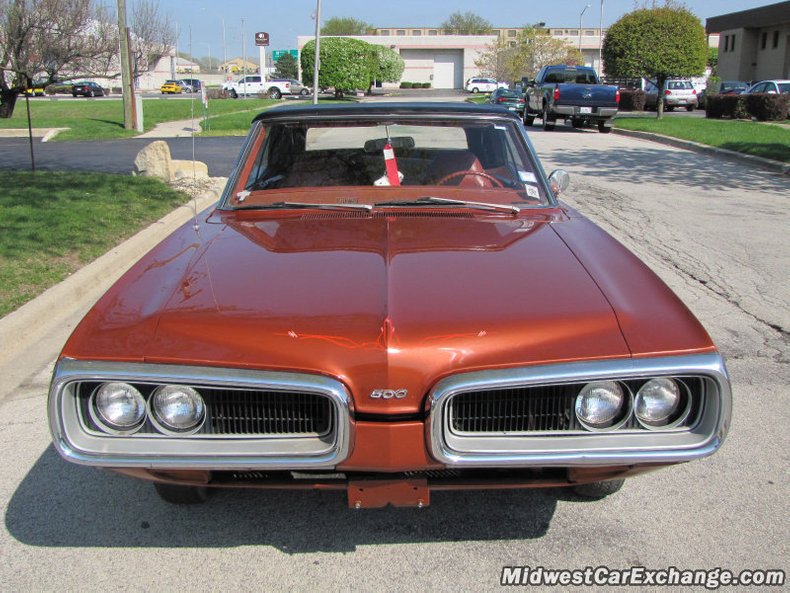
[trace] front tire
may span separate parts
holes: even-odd
[[[625,479],[615,479],[606,481],[596,482],[585,484],[579,484],[572,487],[573,492],[578,496],[592,500],[600,500],[620,490],[624,484]]]
[[[270,99],[278,100],[282,97],[282,93],[279,89],[275,87],[271,87],[268,91],[267,94]]]
[[[172,504],[186,505],[191,504],[199,504],[205,502],[208,498],[209,488],[200,486],[187,486],[159,483],[158,482],[153,484],[156,491],[162,500]]]
[[[309,90],[305,88],[303,88],[300,92],[300,93],[302,96],[306,96],[306,95],[310,94]]]
[[[555,122],[549,120],[548,109],[548,105],[544,104],[542,117],[543,123],[543,131],[550,131],[554,130],[555,126]]]

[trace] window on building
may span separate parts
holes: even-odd
[[[390,31],[387,29],[381,29],[380,31],[380,35],[384,36],[388,36],[390,35]]]
[[[396,35],[399,36],[404,36],[406,35],[406,31],[404,30],[396,30]]]
[[[422,30],[412,30],[412,35],[415,36],[421,36],[422,34]]]
[[[779,32],[778,30],[773,32],[773,37],[772,48],[775,49],[778,47],[779,41]]]
[[[434,36],[438,35],[438,31],[436,30],[432,29],[428,31],[428,35],[430,36]]]
[[[514,48],[518,45],[517,44],[516,41],[510,41],[509,43],[509,47]]]
[[[593,30],[585,30],[584,33],[585,36],[595,36],[595,31]]]
[[[767,32],[763,32],[761,35],[760,48],[762,50],[766,49],[767,41]]]
[[[728,52],[729,50],[729,37],[728,35],[724,37],[724,45],[723,52]]]
[[[731,51],[735,51],[735,45],[736,37],[734,33],[731,37],[730,50]]]
[[[557,36],[561,36],[563,35],[563,31],[558,29],[559,30],[552,30],[552,35]]]
[[[570,30],[568,34],[573,36],[577,36],[579,35],[579,31],[577,30]]]
[[[516,37],[517,33],[517,31],[515,30],[508,30],[507,34],[509,38],[510,37]]]

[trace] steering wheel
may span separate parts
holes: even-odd
[[[437,185],[443,185],[448,181],[458,177],[464,177],[470,175],[478,176],[488,180],[496,187],[504,188],[504,184],[499,179],[488,173],[481,171],[468,170],[464,171],[456,171],[445,176],[437,182]]]

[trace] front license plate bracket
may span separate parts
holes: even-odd
[[[426,479],[411,479],[409,480],[366,480],[350,481],[347,489],[349,507],[354,509],[371,508],[381,508],[391,505],[397,507],[416,507],[421,508],[430,505],[430,492]]]

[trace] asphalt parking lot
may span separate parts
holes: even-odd
[[[61,461],[52,448],[44,415],[50,361],[78,316],[64,323],[58,333],[36,345],[29,359],[42,361],[22,372],[0,378],[0,440],[9,452],[0,486],[4,523],[0,538],[0,582],[5,590],[181,589],[478,590],[497,589],[503,565],[562,568],[646,566],[652,568],[790,568],[790,445],[787,389],[790,382],[790,286],[787,281],[790,179],[744,165],[640,140],[559,126],[555,132],[544,132],[536,125],[529,132],[547,171],[561,166],[572,174],[566,201],[606,228],[654,269],[699,317],[726,357],[733,380],[734,416],[729,439],[714,457],[631,479],[621,492],[602,502],[582,502],[561,490],[436,493],[428,509],[347,510],[343,493],[306,492],[222,491],[198,507],[174,507],[161,502],[147,484]],[[215,175],[226,175],[241,139],[199,138],[195,145]],[[96,147],[107,163],[128,163],[130,140]],[[66,144],[63,155],[52,160],[52,167],[71,166]],[[0,160],[16,151],[6,140],[0,140]],[[77,168],[98,160],[91,152]]]

